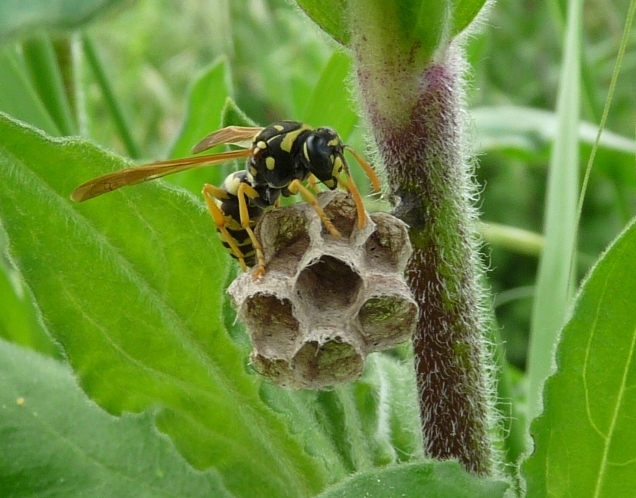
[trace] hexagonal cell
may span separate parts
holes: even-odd
[[[365,246],[366,258],[369,265],[378,266],[380,270],[390,272],[402,270],[411,254],[411,249],[405,224],[400,223],[392,216],[386,213],[374,213],[370,216],[376,225],[376,229],[366,242]]]
[[[279,357],[292,353],[299,330],[298,320],[294,317],[291,300],[281,299],[271,294],[257,293],[245,299],[243,310],[247,326],[250,331],[252,341],[256,350],[261,353],[274,353],[267,355]]]
[[[364,358],[351,343],[347,342],[341,337],[336,337],[331,339],[327,339],[323,342],[312,340],[305,342],[294,356],[291,363],[300,387],[317,389],[353,380],[361,376],[364,366]]]
[[[360,275],[344,262],[329,255],[324,255],[316,261],[302,270],[296,282],[296,293],[307,307],[313,308],[320,312],[328,312],[332,310],[340,310],[347,307],[357,299],[362,283]]]
[[[283,359],[274,358],[270,358],[254,352],[251,355],[251,364],[255,371],[268,379],[273,383],[285,387],[293,387],[293,372],[290,367],[289,362]]]
[[[256,234],[263,247],[265,257],[268,262],[278,258],[280,252],[285,252],[279,256],[286,261],[286,266],[293,266],[292,261],[298,262],[309,246],[310,240],[308,233],[309,221],[300,210],[293,208],[275,209],[268,212],[257,225]]]
[[[418,307],[408,294],[374,295],[362,305],[358,315],[359,322],[362,329],[364,338],[371,351],[379,351],[392,347],[409,339],[413,333],[418,320]]]
[[[355,204],[351,196],[341,192],[336,192],[332,199],[323,208],[326,215],[338,230],[343,238],[350,237],[357,222],[357,214]],[[328,232],[324,226],[322,230],[323,235]]]

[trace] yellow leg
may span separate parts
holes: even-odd
[[[311,189],[317,195],[320,191],[319,183],[316,177],[312,174],[311,174],[307,180],[308,184]]]
[[[340,237],[340,233],[332,223],[318,203],[315,196],[297,179],[292,181],[288,187],[288,190],[293,194],[299,193],[307,203],[311,205],[321,219],[324,225],[334,237]]]
[[[358,226],[361,230],[366,224],[366,213],[365,209],[364,204],[361,197],[356,185],[347,168],[346,171],[346,176],[347,180],[340,179],[339,182],[351,195],[353,199],[356,206],[357,215],[358,221]]]
[[[345,189],[350,192],[356,205],[358,220],[358,227],[363,228],[366,224],[366,213],[362,199],[355,183],[351,175],[346,162],[344,162],[344,168],[346,176],[346,180],[340,180],[340,182]],[[351,147],[345,145],[345,150],[348,150],[355,158],[365,171],[371,181],[374,192],[380,192],[380,182],[377,175],[369,163]]]
[[[259,197],[258,192],[252,187],[245,183],[241,183],[238,189],[237,195],[239,202],[239,206],[240,220],[242,228],[246,230],[250,238],[255,251],[258,263],[258,267],[252,276],[256,280],[260,278],[265,272],[265,260],[262,246],[252,230],[250,226],[250,220],[246,198],[254,199]]]
[[[238,260],[243,272],[247,271],[247,267],[245,263],[244,256],[232,237],[227,230],[226,225],[226,220],[225,216],[221,210],[216,204],[214,200],[217,199],[223,200],[223,198],[228,198],[226,192],[219,188],[209,184],[205,184],[202,191],[206,204],[214,223],[224,239],[228,244]]]

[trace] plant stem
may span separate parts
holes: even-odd
[[[476,216],[471,204],[475,194],[470,163],[467,159],[463,140],[463,53],[452,43],[423,69],[407,58],[378,63],[365,48],[366,39],[362,34],[353,43],[361,95],[382,161],[386,167],[391,193],[399,202],[395,213],[409,224],[414,253],[407,269],[407,278],[420,308],[420,316],[414,339],[421,419],[428,455],[438,459],[457,459],[470,471],[479,475],[490,475],[493,470],[489,425],[488,391],[484,366],[485,352],[483,344],[488,324],[482,309],[483,292],[480,281],[483,272],[478,255]]]

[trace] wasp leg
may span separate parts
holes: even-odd
[[[343,164],[346,176],[346,180],[340,180],[343,186],[352,196],[356,205],[358,220],[358,227],[363,228],[366,224],[366,214],[363,202],[358,189],[350,173],[350,171],[345,161]],[[373,189],[376,193],[380,191],[380,182],[377,175],[371,166],[356,150],[349,146],[345,146],[345,150],[349,151],[360,165],[364,169],[372,184]]]
[[[313,190],[314,194],[318,194],[321,190],[317,179],[312,173],[307,180],[309,187],[312,191]]]
[[[311,193],[309,189],[302,185],[302,183],[297,179],[292,181],[288,187],[289,193],[295,194],[300,193],[304,200],[313,207],[327,229],[334,237],[340,237],[340,233],[329,219],[322,208],[318,203],[315,196]]]
[[[217,228],[239,262],[239,263],[243,272],[247,271],[247,267],[244,259],[244,255],[236,243],[234,239],[227,230],[226,226],[227,222],[224,214],[220,208],[216,204],[215,199],[222,200],[227,197],[227,193],[219,188],[209,184],[204,184],[202,193],[204,197],[208,210]]]
[[[361,230],[366,224],[366,212],[363,201],[355,183],[349,172],[348,168],[346,168],[346,176],[347,180],[340,179],[339,182],[351,195],[353,199],[356,206],[357,215],[358,221],[358,226]]]
[[[260,197],[259,193],[247,183],[240,183],[237,194],[239,205],[240,220],[242,228],[247,232],[256,253],[258,263],[258,267],[252,276],[256,281],[265,273],[265,260],[262,246],[252,230],[250,226],[250,220],[246,198],[255,199]]]

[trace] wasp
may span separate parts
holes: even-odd
[[[75,201],[82,202],[125,186],[134,185],[191,169],[221,164],[236,159],[246,159],[246,169],[228,174],[221,187],[205,184],[202,193],[208,209],[225,247],[239,262],[243,271],[259,263],[253,278],[258,278],[266,271],[262,246],[252,230],[267,209],[278,204],[281,197],[298,194],[313,207],[332,236],[339,237],[339,232],[320,206],[306,182],[316,191],[319,182],[332,190],[341,185],[351,194],[356,206],[359,227],[364,228],[366,221],[365,209],[359,192],[352,178],[344,155],[345,151],[350,152],[367,174],[376,193],[380,190],[379,179],[370,165],[352,148],[344,143],[333,129],[326,127],[313,128],[298,121],[279,121],[264,127],[230,126],[214,132],[202,139],[193,149],[194,155],[222,144],[239,145],[242,149],[172,160],[160,161],[116,171],[88,181],[77,188],[70,197]]]

